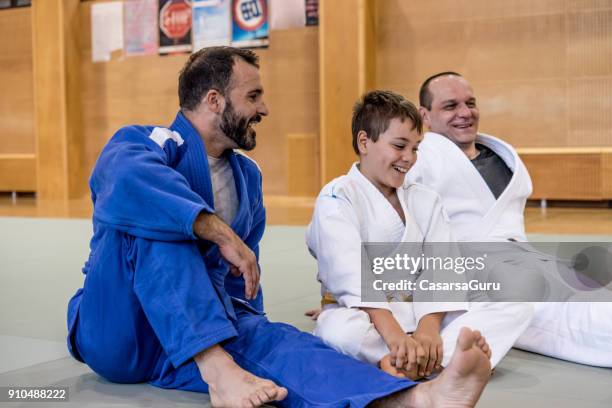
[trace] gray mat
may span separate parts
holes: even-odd
[[[169,407],[200,407],[208,405],[208,395],[160,389],[147,385],[121,385],[109,383],[69,357],[64,346],[65,330],[65,307],[69,298],[82,283],[81,267],[87,255],[91,228],[90,221],[16,218],[0,218],[0,380],[0,386],[70,386],[70,399],[68,403],[49,405],[88,407]],[[480,407],[612,407],[612,370],[577,365],[513,349],[498,367],[481,400]],[[305,309],[318,306],[319,288],[315,279],[316,265],[304,246],[304,227],[275,227],[267,228],[261,248],[262,280],[268,315],[271,320],[287,322],[310,332],[315,325],[302,314]],[[530,237],[539,240],[608,240],[612,237],[566,236],[539,235]],[[0,407],[44,406],[38,403],[0,403]]]

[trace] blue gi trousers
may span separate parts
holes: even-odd
[[[302,407],[314,406],[329,407],[362,407],[374,400],[412,386],[414,382],[389,376],[376,368],[343,355],[326,346],[320,339],[286,324],[269,322],[265,316],[239,301],[234,302],[236,319],[229,319],[208,274],[202,257],[195,243],[153,241],[108,229],[101,234],[88,263],[84,287],[70,300],[69,313],[79,313],[68,337],[74,356],[83,361],[100,375],[113,382],[126,383],[148,382],[155,386],[207,393],[208,388],[192,358],[197,353],[215,344],[221,344],[241,367],[258,376],[271,380],[288,389],[288,396],[279,406]]]

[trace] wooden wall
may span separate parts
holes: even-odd
[[[258,146],[249,155],[257,160],[265,175],[264,186],[266,194],[289,195],[288,166],[294,161],[303,168],[294,171],[318,176],[318,157],[312,157],[308,160],[292,160],[288,154],[297,150],[288,145],[289,134],[314,134],[316,144],[319,125],[318,116],[318,50],[317,27],[307,27],[298,29],[271,31],[270,48],[256,51],[260,57],[265,100],[271,113],[257,128]],[[91,169],[102,147],[119,127],[129,124],[169,125],[177,112],[178,106],[177,84],[179,72],[187,58],[187,54],[171,56],[150,56],[116,59],[106,63],[91,63],[91,2],[81,3],[82,51],[82,90],[85,155],[86,168]]]
[[[31,154],[35,153],[34,122],[34,110],[32,77],[31,8],[17,8],[0,11],[0,36],[2,40],[0,48],[0,112],[2,112],[0,154]]]
[[[593,0],[511,0],[452,0],[420,1],[386,0],[377,2],[377,86],[401,91],[414,101],[418,101],[418,90],[423,80],[436,72],[450,70],[462,73],[473,85],[481,111],[481,131],[500,136],[518,147],[612,146],[612,2]]]
[[[416,102],[420,82],[430,74],[444,70],[455,70],[464,74],[473,85],[479,101],[482,131],[500,136],[521,149],[565,149],[563,159],[576,161],[565,166],[584,178],[583,186],[600,185],[580,163],[590,163],[579,150],[584,147],[607,149],[612,144],[612,2],[596,0],[437,0],[425,2],[414,0],[375,0],[372,23],[368,18],[364,31],[373,35],[373,45],[367,45],[365,51],[375,62],[367,71],[373,78],[366,86],[397,90]],[[321,42],[335,35],[333,23],[325,33],[314,27],[271,32],[270,48],[259,50],[266,101],[271,113],[258,127],[258,148],[250,154],[258,161],[264,173],[264,193],[275,196],[313,196],[322,182],[337,174],[322,174],[320,127],[327,128],[321,121],[320,107],[331,100],[321,94],[319,57]],[[188,56],[116,58],[107,63],[91,63],[91,0],[79,4],[80,44],[81,143],[83,169],[77,181],[84,186],[101,148],[118,127],[133,123],[168,125],[179,108],[176,87],[178,72]],[[36,149],[32,70],[31,7],[0,11],[0,35],[11,40],[0,43],[0,113],[0,190],[17,189],[33,190],[36,185],[35,172],[31,169]],[[532,154],[526,160],[538,186],[543,184],[550,171],[550,156],[540,159]],[[349,76],[363,67],[341,61],[324,62],[325,66],[335,64]],[[595,158],[601,165],[601,180],[610,180],[609,154]],[[332,108],[326,114],[331,118],[345,116],[346,107]],[[604,197],[611,198],[610,187],[603,185]],[[585,194],[582,198],[603,197],[599,193]],[[335,92],[332,84],[323,84],[328,93]],[[333,56],[333,49],[324,49],[324,55]],[[23,174],[22,179],[11,176],[17,171]]]
[[[4,10],[0,11],[0,62],[0,111],[1,115],[0,126],[0,179],[5,190],[31,191],[36,188],[35,156],[34,113],[34,106],[32,70],[31,11],[29,7]]]

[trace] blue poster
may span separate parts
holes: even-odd
[[[232,45],[238,47],[252,48],[253,47],[266,47],[269,43],[268,37],[269,35],[269,28],[267,2],[266,0],[232,0],[232,13],[233,17],[232,30]]]
[[[192,25],[193,47],[194,52],[204,47],[226,45],[230,45],[231,41],[231,0],[196,0],[192,2],[193,23]]]

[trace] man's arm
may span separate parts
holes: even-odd
[[[201,212],[196,218],[193,225],[193,231],[196,236],[201,239],[210,241],[218,245],[220,252],[223,257],[230,265],[230,271],[236,276],[243,275],[245,282],[245,297],[248,299],[253,299],[257,296],[259,281],[259,271],[256,257],[254,253],[235,233],[231,228],[216,215],[204,212]]]

